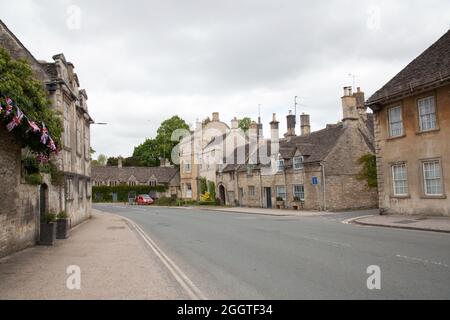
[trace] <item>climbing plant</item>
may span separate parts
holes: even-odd
[[[367,181],[368,186],[371,188],[376,188],[377,186],[377,173],[376,160],[376,156],[372,154],[367,154],[358,159],[358,164],[362,165],[361,171],[360,171],[358,175],[358,179]]]

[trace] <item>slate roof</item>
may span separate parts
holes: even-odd
[[[171,181],[172,185],[179,183],[178,174],[178,169],[174,167],[124,167],[120,168],[115,166],[92,166],[91,173],[92,180],[97,181],[106,181],[110,180],[112,181],[129,182],[130,177],[134,176],[138,182],[145,184],[154,176],[159,184],[169,184]]]
[[[367,100],[366,105],[373,109],[377,109],[376,104],[382,104],[402,96],[406,96],[414,94],[414,92],[423,88],[435,86],[445,82],[450,82],[450,30],[436,42],[410,63],[393,78]]]

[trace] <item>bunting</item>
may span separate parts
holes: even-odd
[[[11,98],[7,97],[4,98],[5,104],[5,111],[3,114],[3,106],[0,101],[0,114],[5,120],[10,119],[10,122],[6,125],[6,129],[11,132],[16,128],[22,124],[24,119],[26,119],[26,124],[29,126],[27,132],[31,131],[31,132],[36,134],[40,134],[40,142],[48,148],[53,154],[58,154],[58,150],[56,145],[54,141],[50,135],[48,130],[46,127],[44,122],[42,122],[42,128],[34,121],[28,118],[19,107],[13,102]],[[41,153],[38,157],[44,161],[48,161],[48,157]],[[16,108],[16,112],[14,113],[13,109],[14,105]]]

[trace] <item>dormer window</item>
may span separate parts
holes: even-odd
[[[304,167],[304,157],[302,156],[295,156],[293,159],[293,166],[294,170],[302,170]]]
[[[278,171],[282,171],[284,170],[285,162],[284,164],[284,159],[283,159],[279,156],[278,160],[277,161],[277,169]]]
[[[157,180],[155,179],[150,179],[148,184],[150,185],[148,186],[155,187],[157,184]]]

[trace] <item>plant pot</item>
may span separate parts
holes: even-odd
[[[293,208],[296,210],[303,210],[304,202],[300,201],[293,201]]]
[[[42,245],[53,245],[56,239],[56,223],[51,222],[53,223],[41,223],[40,226],[40,235],[39,244]]]
[[[66,239],[69,237],[70,225],[70,220],[68,219],[57,219],[56,238],[57,239]]]
[[[277,208],[282,209],[284,209],[285,205],[285,202],[283,201],[278,201],[277,199],[276,204]]]

